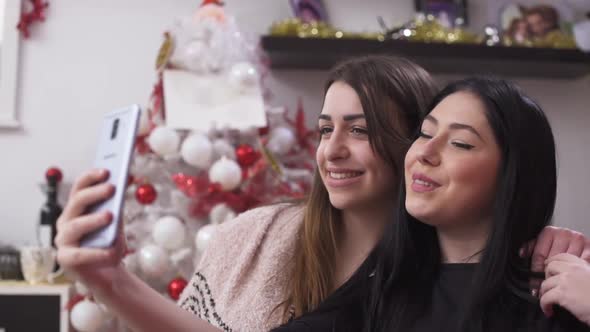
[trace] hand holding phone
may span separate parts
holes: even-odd
[[[106,248],[111,246],[116,238],[122,216],[125,194],[127,185],[129,168],[133,152],[140,114],[140,109],[138,105],[131,106],[109,112],[104,116],[99,136],[97,151],[93,167],[99,169],[105,169],[109,171],[109,177],[107,181],[115,187],[115,193],[110,198],[91,207],[86,213],[110,211],[113,218],[111,223],[85,236],[80,243],[81,247],[100,248]]]

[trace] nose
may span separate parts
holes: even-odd
[[[430,139],[429,141],[422,145],[419,149],[417,153],[417,159],[421,164],[432,166],[439,166],[441,161],[438,142],[434,139]]]
[[[345,138],[341,137],[337,131],[334,131],[330,137],[324,150],[324,153],[327,160],[331,161],[340,159],[344,159],[348,157],[350,153],[350,151],[347,145]]]

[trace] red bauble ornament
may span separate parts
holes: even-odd
[[[211,4],[215,5],[222,6],[224,5],[223,1],[219,0],[203,0],[201,7],[207,5]]]
[[[52,167],[48,169],[47,170],[45,174],[46,180],[49,181],[61,182],[63,176],[61,170],[58,168],[56,167]]]
[[[157,197],[157,192],[153,185],[147,183],[139,186],[136,191],[135,195],[138,202],[142,204],[147,205],[153,203]]]
[[[236,155],[238,163],[242,167],[248,167],[254,164],[260,157],[260,153],[254,150],[251,145],[245,144],[240,144],[236,149]]]
[[[183,278],[179,277],[174,279],[168,284],[168,293],[170,297],[174,300],[178,300],[182,292],[186,286],[188,282]]]

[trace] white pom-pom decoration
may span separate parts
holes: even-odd
[[[256,69],[251,63],[247,62],[238,62],[232,66],[228,74],[228,78],[229,82],[236,90],[241,91],[248,89],[257,85],[259,77],[258,73]]]
[[[209,170],[209,181],[219,183],[224,191],[230,191],[237,188],[240,185],[242,177],[242,171],[238,163],[232,160],[225,157],[223,157],[217,161],[213,164]]]
[[[176,131],[170,128],[162,126],[158,126],[153,130],[148,138],[148,143],[153,151],[157,154],[163,157],[170,156],[177,154],[180,141],[180,137]]]
[[[138,130],[137,135],[140,136],[144,136],[148,134],[151,128],[150,127],[149,115],[147,111],[145,112],[141,112],[140,118],[138,126]]]
[[[229,143],[224,139],[218,139],[213,142],[214,157],[214,161],[224,156],[230,159],[234,160],[236,159],[235,148]]]
[[[104,311],[95,303],[85,299],[77,303],[72,309],[70,314],[70,318],[72,325],[77,331],[82,332],[93,332],[98,330],[101,326],[105,318]]]
[[[150,277],[155,278],[161,277],[169,270],[171,263],[164,249],[155,245],[150,244],[141,248],[139,252],[139,264],[143,273]]]
[[[209,219],[212,224],[219,224],[225,221],[232,219],[236,217],[236,213],[226,204],[222,203],[214,206],[211,210],[209,215]]]
[[[152,230],[152,235],[156,244],[168,250],[176,250],[182,247],[184,243],[186,229],[182,221],[175,217],[171,216],[166,216],[157,220]]]
[[[208,169],[211,164],[213,155],[213,147],[209,139],[205,135],[199,134],[192,134],[183,141],[181,148],[181,155],[184,161],[190,165],[194,166],[201,169]]]
[[[197,250],[197,251],[202,253],[206,248],[207,247],[210,240],[213,236],[216,230],[217,225],[209,224],[201,227],[198,231],[195,237],[195,246]]]
[[[279,155],[283,155],[289,152],[294,145],[296,141],[296,137],[292,130],[285,127],[277,127],[272,129],[269,135],[270,136],[266,146],[273,153]]]

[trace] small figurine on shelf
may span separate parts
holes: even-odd
[[[46,183],[43,187],[47,199],[41,208],[40,219],[40,223],[38,233],[38,241],[40,246],[48,247],[50,246],[54,247],[54,239],[56,235],[56,222],[62,211],[62,208],[57,200],[58,186],[62,179],[62,173],[60,169],[55,167],[51,167],[45,172]]]

